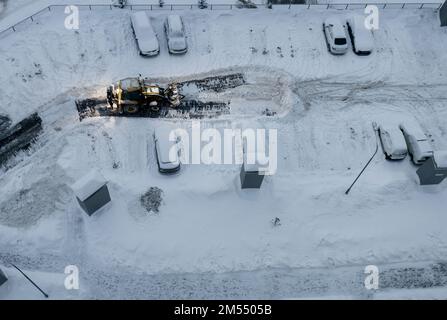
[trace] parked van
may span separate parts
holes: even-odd
[[[159,54],[159,43],[155,32],[153,28],[149,18],[144,11],[139,11],[131,14],[131,24],[138,46],[140,54],[144,56],[154,56]]]
[[[433,149],[430,145],[427,137],[420,127],[417,125],[406,123],[400,125],[400,129],[401,129],[404,135],[409,153],[411,157],[413,162],[418,165],[422,164],[424,162],[433,156]]]
[[[360,55],[369,55],[373,51],[374,45],[373,36],[372,31],[368,29],[365,25],[365,17],[360,15],[355,15],[347,19],[347,26],[348,32],[351,38],[352,47],[355,54]]]

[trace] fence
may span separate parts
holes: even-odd
[[[133,10],[144,10],[159,11],[163,10],[167,11],[178,10],[191,10],[195,9],[212,10],[231,10],[241,8],[237,5],[229,4],[210,4],[205,8],[201,7],[197,4],[166,4],[161,7],[155,4],[141,5],[143,4],[130,5],[126,5],[122,8],[119,8],[112,5],[100,4],[59,4],[48,6],[37,12],[23,19],[11,26],[1,31],[0,32],[0,37],[8,32],[15,32],[17,26],[27,21],[33,22],[40,15],[46,12],[50,12],[54,9],[61,8],[65,8],[66,6],[73,5],[82,9],[94,10],[100,8],[110,10],[120,10],[124,9]],[[427,3],[423,2],[419,3],[383,3],[373,2],[371,3],[345,3],[323,4],[276,4],[272,6],[273,9],[281,7],[289,9],[301,7],[307,9],[315,8],[332,9],[357,9],[364,8],[369,5],[374,5],[381,9],[403,9],[408,8],[419,9],[430,8],[435,10],[439,10],[443,3]]]

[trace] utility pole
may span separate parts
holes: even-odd
[[[366,169],[370,164],[376,155],[378,151],[379,147],[378,139],[377,135],[378,131],[377,123],[373,121],[372,125],[374,130],[376,141],[376,148],[374,153],[363,169],[361,171],[349,188],[346,190],[345,194],[348,195],[351,190],[360,177],[364,172]]]

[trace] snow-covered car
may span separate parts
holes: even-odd
[[[139,11],[131,14],[131,24],[138,46],[140,54],[144,56],[156,56],[159,52],[159,44],[157,36],[153,28],[149,18],[144,11]]]
[[[365,17],[359,15],[355,15],[348,18],[347,21],[347,27],[349,35],[350,36],[353,50],[357,55],[369,55],[373,51],[374,45],[374,41],[372,31],[368,29],[365,25]]]
[[[166,20],[164,25],[166,34],[169,53],[174,54],[183,54],[187,52],[187,44],[184,25],[182,18],[178,15],[169,15]]]
[[[383,151],[385,155],[386,159],[393,160],[400,160],[406,157],[408,152],[406,142],[404,136],[402,132],[397,125],[388,125],[380,124],[378,128],[379,135],[382,146]]]
[[[153,134],[155,146],[155,149],[158,167],[159,172],[164,174],[173,173],[179,171],[181,166],[179,156],[178,140],[176,136],[171,134],[173,132],[171,128],[167,127],[160,127],[155,129]]]
[[[418,125],[406,123],[400,124],[400,126],[405,138],[408,150],[413,162],[416,164],[421,164],[433,156],[433,148],[431,147],[427,137],[420,127]]]
[[[346,26],[339,18],[332,17],[325,20],[323,24],[323,31],[325,36],[326,42],[328,49],[332,54],[341,55],[346,53],[348,49],[347,35],[346,30]]]

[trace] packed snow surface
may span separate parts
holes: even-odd
[[[447,252],[446,182],[434,187],[420,187],[411,161],[388,162],[380,152],[348,196],[344,192],[375,151],[376,135],[371,124],[392,118],[395,123],[414,121],[421,127],[434,150],[447,150],[447,54],[447,30],[440,28],[437,13],[432,10],[381,10],[380,29],[373,32],[375,49],[370,56],[360,57],[351,52],[337,57],[327,52],[321,23],[330,16],[345,17],[346,11],[287,8],[248,10],[195,10],[175,11],[183,17],[188,38],[188,54],[181,56],[169,56],[162,25],[170,11],[147,12],[160,39],[160,55],[154,58],[140,58],[130,26],[130,10],[80,10],[80,30],[67,30],[64,26],[64,9],[49,11],[0,38],[0,112],[16,122],[37,110],[43,119],[44,132],[29,152],[18,154],[0,173],[0,264],[7,266],[9,260],[34,273],[54,298],[98,297],[107,298],[161,297],[290,298],[324,294],[365,297],[363,266],[445,260]],[[106,86],[122,78],[141,74],[164,83],[242,72],[247,83],[221,92],[200,92],[201,101],[230,101],[231,114],[200,121],[201,130],[231,128],[276,129],[278,134],[278,169],[275,175],[266,177],[260,190],[239,190],[239,165],[183,165],[180,173],[165,177],[158,172],[152,135],[155,128],[168,124],[190,131],[193,120],[110,117],[87,118],[80,122],[74,99],[104,96]],[[112,206],[91,218],[81,211],[69,186],[92,169],[98,171],[109,183]],[[79,266],[82,291],[68,292],[63,289],[62,273],[68,263]],[[164,191],[158,214],[145,210],[140,199],[152,186]],[[6,289],[0,287],[0,298],[34,297],[16,277]],[[278,216],[280,225],[270,223]]]

